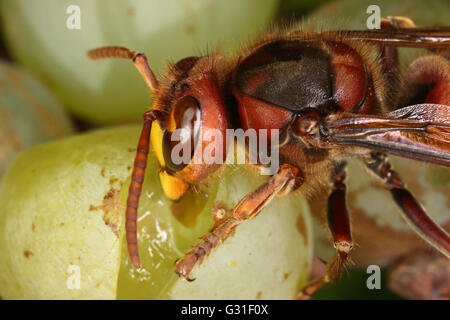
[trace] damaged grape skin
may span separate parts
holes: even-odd
[[[312,237],[309,211],[301,194],[296,193],[286,198],[277,199],[257,217],[240,225],[234,236],[230,238],[200,266],[191,273],[198,280],[190,284],[174,275],[174,261],[179,258],[211,228],[213,221],[211,210],[217,200],[222,200],[229,209],[249,191],[268,178],[241,166],[225,168],[210,179],[207,185],[199,186],[199,193],[187,197],[187,203],[172,203],[163,196],[158,175],[158,166],[152,152],[149,157],[147,173],[140,208],[138,227],[142,269],[136,270],[130,266],[124,237],[123,218],[130,173],[140,128],[135,125],[98,131],[35,147],[21,154],[13,164],[0,188],[0,295],[6,299],[202,299],[206,298],[285,299],[293,298],[300,285],[304,284],[308,275],[312,252]],[[70,266],[80,267],[80,289],[69,289],[74,270]],[[174,206],[189,209],[190,216],[173,216]]]

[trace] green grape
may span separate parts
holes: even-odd
[[[218,45],[222,48],[238,48],[241,42],[248,40],[267,26],[277,6],[277,0],[230,0],[226,1],[206,0],[197,1],[175,0],[166,1],[154,0],[77,0],[5,0],[0,3],[1,20],[7,44],[14,58],[42,78],[70,111],[79,117],[88,121],[102,124],[121,123],[138,120],[152,102],[142,79],[129,61],[89,61],[85,55],[88,50],[102,46],[113,45],[124,46],[147,54],[152,67],[157,74],[161,74],[168,60],[176,61],[187,56],[202,54]],[[70,16],[76,12],[66,13],[67,8],[74,4],[78,6],[80,14],[80,29],[69,29],[66,25],[67,20],[74,21]]]
[[[184,201],[173,203],[164,198],[159,181],[157,161],[151,152],[139,210],[138,234],[142,268],[136,270],[130,266],[124,238],[123,218],[129,180],[139,129],[136,125],[93,132],[38,146],[23,152],[13,163],[0,186],[0,296],[6,299],[191,299],[215,298],[272,299],[293,298],[299,287],[306,282],[312,257],[312,224],[305,199],[299,193],[280,199],[276,199],[255,218],[240,225],[233,236],[225,242],[199,267],[191,274],[198,279],[191,284],[174,275],[174,261],[179,258],[213,226],[211,210],[219,199],[228,208],[232,208],[240,198],[266,179],[251,168],[227,166],[207,181],[207,185],[199,186],[202,192],[188,194]],[[75,278],[79,274],[79,288],[74,288]]]
[[[7,166],[17,153],[22,150],[39,143],[69,135],[73,130],[72,124],[58,102],[40,82],[26,72],[12,64],[0,61],[0,177],[1,178],[5,171]]]
[[[138,128],[121,128],[117,129],[76,136],[30,148],[19,155],[6,173],[0,187],[0,296],[6,299],[114,299],[116,294],[116,282],[120,261],[120,240],[117,233],[122,223],[121,205],[116,201],[122,184],[130,173],[129,165],[132,161],[134,154],[129,150],[138,138]],[[76,276],[74,269],[78,268],[80,278],[80,288],[76,289],[68,283],[77,280],[69,276]],[[113,196],[110,203],[107,201],[109,194]]]

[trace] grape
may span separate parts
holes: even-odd
[[[136,128],[122,128],[111,131],[104,131],[71,137],[66,139],[36,146],[21,153],[13,163],[5,175],[0,188],[0,228],[2,236],[0,240],[0,295],[7,299],[114,299],[116,292],[116,282],[120,261],[120,240],[116,233],[122,222],[121,205],[116,201],[121,182],[125,180],[131,172],[127,166],[132,162],[133,152],[128,150],[137,140],[138,136]],[[80,278],[80,288],[75,290],[77,273]],[[110,203],[109,209],[102,210],[102,205]],[[109,194],[111,201],[107,201]]]
[[[168,60],[176,61],[187,56],[202,54],[219,45],[224,48],[238,48],[241,42],[249,40],[257,33],[263,31],[275,11],[277,0],[237,0],[219,1],[213,0],[191,1],[180,0],[174,1],[146,0],[80,0],[75,2],[67,0],[5,0],[0,3],[0,10],[6,42],[14,58],[43,79],[65,105],[78,117],[88,121],[102,124],[121,123],[138,120],[151,103],[147,88],[130,61],[89,61],[85,55],[88,50],[102,46],[113,45],[123,46],[146,53],[152,67],[157,74],[161,75]],[[75,3],[80,9],[80,29],[68,29],[66,23],[73,13],[66,13],[67,8]]]
[[[23,70],[12,64],[6,62],[0,61],[0,81],[1,85],[0,96],[0,178],[1,178],[10,162],[19,151],[39,143],[69,135],[73,130],[72,124],[58,102],[40,82]]]
[[[312,257],[312,224],[304,197],[299,193],[280,199],[276,199],[255,218],[237,227],[235,235],[226,241],[191,275],[198,278],[191,284],[174,275],[174,260],[179,258],[213,226],[211,208],[221,199],[225,207],[232,208],[238,200],[266,179],[251,168],[227,166],[209,178],[208,185],[198,186],[202,192],[188,194],[184,200],[174,203],[164,198],[159,179],[157,162],[152,152],[149,156],[148,168],[140,206],[138,231],[142,268],[135,270],[130,264],[124,238],[123,218],[130,173],[139,132],[138,126],[126,126],[97,131],[34,147],[24,152],[14,161],[0,187],[0,296],[6,299],[184,299],[222,298],[269,299],[293,298],[299,287],[306,282]],[[76,289],[78,274],[80,287]]]

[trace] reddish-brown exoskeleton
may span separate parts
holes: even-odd
[[[350,157],[359,158],[374,175],[383,181],[406,218],[421,237],[447,257],[450,258],[450,237],[442,228],[431,220],[392,168],[385,153],[450,167],[450,28],[416,28],[410,19],[398,17],[388,17],[382,21],[382,30],[362,31],[336,31],[320,32],[286,31],[269,34],[231,58],[217,54],[185,58],[171,67],[160,83],[151,70],[144,55],[119,47],[106,47],[89,51],[90,58],[116,57],[132,59],[146,81],[155,98],[154,108],[144,114],[144,124],[138,146],[129,192],[126,213],[126,231],[130,258],[135,267],[140,267],[137,243],[136,224],[138,205],[143,183],[150,139],[161,166],[161,182],[166,195],[173,200],[181,198],[188,189],[200,183],[221,165],[215,164],[174,164],[170,156],[171,147],[170,136],[176,128],[188,128],[192,138],[213,127],[224,134],[227,128],[279,129],[282,137],[279,149],[281,163],[277,172],[262,185],[242,199],[228,217],[217,222],[213,229],[181,259],[176,262],[176,273],[187,279],[196,262],[201,262],[243,221],[256,216],[274,196],[280,196],[296,190],[310,195],[319,184],[329,184],[333,187],[328,199],[327,219],[337,253],[329,263],[326,274],[314,280],[302,290],[301,297],[308,297],[327,282],[338,280],[353,245],[345,196],[345,160]],[[405,78],[399,77],[397,50],[398,46],[427,48],[430,53],[413,61]],[[191,159],[215,140],[191,147]],[[201,127],[192,125],[194,120],[201,120]]]

